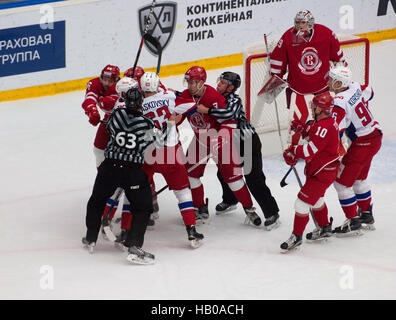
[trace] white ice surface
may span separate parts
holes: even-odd
[[[203,180],[211,214],[211,223],[198,228],[205,236],[205,245],[196,250],[190,249],[174,195],[167,190],[159,196],[160,217],[153,231],[147,231],[144,248],[156,255],[156,264],[151,266],[129,265],[124,254],[100,237],[94,255],[82,250],[81,239],[85,232],[85,214],[86,206],[96,174],[92,145],[96,129],[89,124],[81,108],[84,91],[61,94],[55,96],[0,103],[0,142],[1,150],[0,183],[0,299],[263,299],[396,299],[396,293],[396,208],[396,136],[394,95],[396,88],[394,75],[396,40],[374,43],[371,47],[371,82],[376,93],[371,108],[384,130],[383,147],[374,159],[369,179],[372,189],[377,230],[359,237],[343,239],[331,238],[327,243],[313,244],[304,242],[299,251],[287,254],[280,253],[279,245],[291,234],[294,214],[293,205],[299,188],[294,177],[290,175],[287,187],[281,189],[278,183],[288,168],[279,155],[263,159],[267,182],[279,204],[282,225],[269,233],[262,228],[243,225],[244,214],[240,205],[236,211],[225,216],[215,216],[214,207],[221,199],[221,189],[216,177],[216,167],[209,165]],[[329,212],[338,226],[345,220],[335,192],[331,186],[326,197]],[[162,79],[168,87],[182,89],[181,75]],[[46,276],[45,265],[53,269],[53,287],[45,290]],[[214,85],[216,78],[222,70],[208,71],[208,83]],[[156,175],[157,188],[166,184],[161,176]],[[310,231],[314,224],[310,221],[305,231]],[[229,68],[241,73],[242,67]],[[302,164],[297,168],[302,176]]]

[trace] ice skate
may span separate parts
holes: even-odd
[[[264,226],[267,231],[278,228],[280,225],[279,214],[277,213],[268,218],[264,221]]]
[[[128,249],[129,248],[125,247],[124,243],[126,239],[128,230],[124,230],[122,229],[120,233],[117,237],[115,241],[114,242],[115,247],[121,250],[122,251],[127,251]]]
[[[244,223],[247,224],[251,224],[251,223],[255,226],[260,226],[262,221],[261,220],[261,219],[257,214],[255,211],[256,209],[253,207],[249,207],[251,208],[244,208],[246,215],[246,217]]]
[[[292,233],[288,240],[282,243],[280,247],[284,252],[288,252],[291,250],[295,249],[301,245],[302,243],[302,236],[300,235],[296,235]]]
[[[209,214],[208,207],[209,206],[206,205],[196,208],[195,212],[195,216],[196,222],[201,224],[203,223],[207,223],[209,218]]]
[[[337,237],[354,236],[361,235],[363,234],[361,228],[362,226],[358,216],[350,219],[346,219],[342,225],[338,227],[336,227],[333,231],[333,233],[335,233]]]
[[[306,234],[306,239],[312,241],[317,241],[324,240],[332,236],[333,235],[332,230],[332,225],[333,219],[331,218],[329,224],[322,227],[315,228],[313,231]]]
[[[193,225],[189,226],[186,226],[187,233],[188,235],[188,239],[190,242],[191,247],[195,249],[196,248],[200,247],[203,243],[202,240],[204,237],[204,235],[197,232],[195,226]]]
[[[142,248],[135,246],[131,246],[128,250],[128,254],[126,258],[129,262],[136,264],[148,265],[149,264],[154,264],[154,262],[155,256],[152,254],[143,250]]]
[[[157,201],[153,202],[153,214],[152,212],[151,217],[154,221],[155,220],[159,219],[159,206]]]
[[[375,230],[374,221],[375,223],[372,212],[372,204],[371,204],[368,211],[361,211],[360,209],[358,210],[359,220],[360,221],[362,225],[362,229],[369,230]]]
[[[149,230],[154,230],[155,222],[154,217],[153,219],[153,214],[151,214],[148,221],[147,228]]]
[[[89,242],[84,236],[82,239],[82,242],[84,246],[84,248],[86,248],[91,255],[94,251],[94,247],[96,246],[96,242]]]
[[[220,203],[216,205],[215,209],[216,211],[216,215],[218,215],[231,211],[235,210],[237,208],[237,204],[230,204],[223,201],[223,202]]]

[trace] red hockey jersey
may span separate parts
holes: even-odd
[[[85,94],[85,98],[82,104],[82,108],[85,110],[91,106],[99,106],[106,115],[105,118],[108,118],[109,115],[114,106],[114,105],[118,98],[118,95],[115,89],[115,84],[105,91],[103,87],[99,77],[92,79],[87,83],[86,93]],[[109,101],[104,100],[104,103],[99,103],[101,97],[105,97],[110,96],[113,103],[114,104],[110,105]]]
[[[271,63],[271,73],[282,77],[288,70],[288,76],[287,81],[291,89],[300,94],[310,94],[319,92],[323,90],[327,87],[328,74],[330,67],[330,61],[338,62],[344,60],[343,53],[336,35],[329,28],[315,23],[312,34],[308,41],[297,38],[294,27],[285,32],[270,55]]]
[[[204,130],[213,129],[219,130],[221,126],[224,126],[232,128],[236,128],[236,120],[229,120],[217,119],[216,117],[204,114],[197,112],[191,114],[187,114],[187,117],[190,124],[195,133],[199,133],[199,130],[206,129]],[[205,91],[202,97],[192,97],[187,88],[183,91],[180,97],[186,99],[194,99],[197,104],[202,104],[208,108],[226,108],[225,98],[212,87],[209,85],[205,85]]]
[[[308,135],[308,143],[303,145],[295,145],[292,150],[296,158],[301,158],[306,160],[305,172],[306,176],[313,176],[319,172],[328,165],[336,161],[339,157],[338,149],[339,145],[339,130],[334,118],[329,117],[314,123],[310,129]]]

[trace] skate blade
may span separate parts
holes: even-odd
[[[87,249],[88,253],[93,254],[94,252],[94,246],[90,245],[84,245],[84,248]]]
[[[279,251],[283,254],[287,254],[288,253],[301,251],[301,245],[300,245],[287,249],[281,249],[281,251]]]
[[[105,226],[103,227],[104,235],[106,235],[108,241],[114,242],[116,240],[116,236],[113,233],[110,227],[111,226]]]
[[[345,233],[335,233],[336,237],[339,238],[344,238],[353,237],[362,236],[364,234],[361,228],[360,229]]]
[[[203,218],[199,219],[195,219],[195,221],[197,226],[200,225],[208,224],[210,223],[210,219],[209,218],[205,219],[201,219]]]
[[[223,211],[216,211],[216,215],[221,215],[228,212],[233,211],[236,209],[237,209],[237,205],[233,205],[231,206],[225,210]]]
[[[114,246],[121,251],[126,252],[128,251],[128,247],[124,246],[122,243],[118,242],[114,242]]]
[[[151,214],[151,218],[154,220],[160,219],[159,218],[159,213],[158,212],[154,212]]]
[[[190,246],[194,249],[196,249],[202,246],[203,245],[203,241],[201,240],[196,239],[192,240],[188,240],[190,241]]]
[[[362,224],[361,230],[362,229],[368,231],[372,231],[376,230],[375,226],[373,225],[375,224]]]
[[[311,243],[324,243],[329,241],[329,238],[331,238],[331,236],[327,237],[323,237],[316,239],[306,239],[306,242]]]
[[[126,258],[126,260],[134,264],[145,265],[155,264],[154,263],[154,259],[146,257],[145,258],[141,258],[136,255],[132,254],[129,254]]]
[[[260,224],[257,224],[257,225],[252,222],[254,221],[251,221],[249,217],[246,216],[244,222],[245,225],[249,225],[256,228],[260,228],[261,224],[261,220],[260,219]]]
[[[268,226],[264,226],[265,230],[270,231],[274,229],[277,229],[280,225],[281,223],[278,219],[276,222]]]

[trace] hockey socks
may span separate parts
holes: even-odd
[[[339,201],[341,205],[347,219],[350,219],[356,216],[357,216],[357,200],[355,196],[354,197],[346,199],[339,199]]]
[[[326,204],[324,204],[321,208],[317,209],[313,208],[312,212],[315,219],[319,226],[320,228],[329,224],[328,215],[328,210]]]
[[[186,226],[191,225],[195,225],[195,215],[194,204],[192,198],[192,192],[193,191],[188,188],[184,188],[186,189],[178,190],[173,190],[174,193],[179,202],[178,204],[180,211],[181,215]],[[203,198],[203,191],[202,189],[202,195],[201,195]]]
[[[298,235],[296,236],[301,236],[303,233],[309,220],[309,214],[307,213],[305,214],[296,212],[295,214],[294,221],[293,234]]]
[[[117,210],[118,206],[118,201],[116,201],[111,198],[109,198],[106,203],[106,206],[103,213],[103,217],[108,217],[109,220],[112,220]]]
[[[178,204],[182,218],[183,218],[184,225],[188,226],[191,225],[195,225],[195,213],[194,206],[192,201],[188,201],[190,202],[186,202],[180,203]]]
[[[249,192],[243,180],[244,179],[241,179],[234,182],[228,184],[230,188],[233,192],[237,200],[242,204],[243,208],[249,208],[253,206],[253,203]]]
[[[132,214],[130,210],[130,204],[124,204],[123,207],[121,218],[121,229],[124,230],[129,230],[130,228],[131,223],[132,219]]]
[[[372,198],[371,197],[371,191],[369,191],[363,194],[356,194],[357,204],[361,211],[369,211]]]
[[[192,197],[194,205],[194,207],[198,207],[197,208],[205,205],[204,196],[204,189],[202,183],[200,186],[191,189]]]

